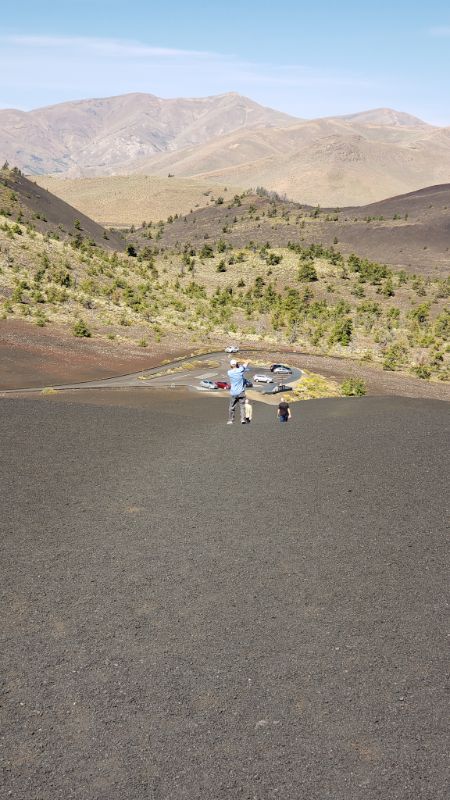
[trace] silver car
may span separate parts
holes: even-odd
[[[254,375],[253,379],[254,383],[264,383],[268,384],[273,383],[273,379],[270,375],[264,374],[256,374],[258,375]]]
[[[292,374],[292,370],[288,367],[284,365],[279,365],[272,369],[273,373],[282,374]]]

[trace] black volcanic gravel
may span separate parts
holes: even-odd
[[[0,400],[1,561],[3,696],[2,705],[3,797],[18,800],[273,800],[442,800],[446,794],[445,755],[444,617],[446,613],[444,496],[448,471],[448,403],[392,398],[327,400],[295,405],[289,425],[277,425],[274,408],[256,406],[252,426],[226,426],[226,401],[150,392],[142,403],[104,406],[52,397]]]

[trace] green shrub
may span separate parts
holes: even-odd
[[[80,318],[73,326],[73,332],[74,336],[79,337],[90,338],[92,335],[85,322]]]
[[[419,305],[411,309],[411,310],[408,314],[408,318],[416,322],[420,325],[424,325],[428,320],[430,308],[430,303],[423,303]]]
[[[344,318],[337,321],[332,330],[329,340],[329,344],[339,343],[343,346],[348,346],[352,338],[353,326],[351,318]]]
[[[300,265],[298,273],[298,280],[302,282],[310,282],[317,281],[318,277],[316,269],[313,263],[306,262]]]
[[[281,263],[282,259],[283,258],[281,254],[271,252],[267,254],[266,263],[270,266],[276,265],[280,263]],[[317,277],[317,272],[316,274],[316,278],[311,279],[316,281]]]
[[[417,365],[412,367],[411,372],[421,379],[429,379],[431,375],[431,370],[425,365]]]
[[[383,362],[383,370],[393,371],[403,365],[405,362],[407,351],[405,347],[399,344],[395,344],[388,348],[385,354]]]
[[[36,320],[35,324],[39,327],[44,327],[46,324],[48,320],[44,313],[43,312],[39,310],[35,315],[35,320]]]
[[[450,309],[447,308],[436,318],[434,328],[436,335],[447,339],[450,335]]]
[[[204,244],[199,252],[199,257],[202,258],[211,258],[214,256],[214,252],[212,246],[208,244]]]
[[[364,380],[356,378],[348,378],[342,383],[341,387],[341,391],[344,396],[364,396],[366,393],[366,385]]]

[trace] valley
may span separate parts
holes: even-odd
[[[226,200],[220,196],[207,208],[136,229],[115,232],[86,221],[75,210],[47,192],[43,195],[49,217],[36,210],[36,186],[16,171],[3,170],[1,186],[1,250],[0,281],[2,325],[18,319],[38,328],[54,328],[81,340],[103,341],[111,347],[143,350],[216,349],[231,341],[276,352],[288,347],[315,357],[331,357],[359,363],[387,372],[406,372],[419,381],[438,382],[444,389],[449,377],[449,279],[445,272],[446,254],[431,248],[433,263],[423,264],[423,241],[431,241],[427,226],[442,227],[442,239],[435,238],[436,246],[445,240],[445,214],[441,213],[442,203],[447,203],[448,187],[438,187],[410,197],[388,200],[390,220],[377,218],[367,221],[367,209],[346,209],[334,212],[295,206],[270,195],[241,193]],[[322,244],[325,231],[358,230],[362,248],[366,230],[390,228],[401,231],[407,221],[394,210],[406,208],[421,219],[425,239],[409,237],[410,262],[401,269],[340,248],[338,234],[331,244]],[[56,224],[60,214],[66,225]]]
[[[450,190],[449,17],[444,3],[221,3],[80,2],[7,4],[2,8],[0,122],[0,512],[2,800],[444,800],[448,795],[447,677],[449,408],[450,398]]]

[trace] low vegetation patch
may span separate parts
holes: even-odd
[[[342,395],[349,397],[350,396],[364,396],[367,392],[365,381],[361,379],[355,378],[349,378],[342,383],[341,388]]]
[[[297,386],[289,397],[295,400],[306,400],[340,396],[340,392],[338,383],[319,374],[303,370],[303,375]]]

